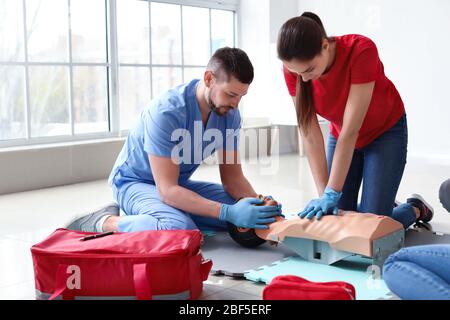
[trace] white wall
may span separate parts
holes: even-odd
[[[450,0],[431,0],[427,1],[411,0],[298,0],[299,12],[312,11],[320,16],[329,35],[340,35],[350,33],[358,33],[371,37],[377,44],[380,56],[384,64],[386,75],[394,82],[404,101],[409,123],[409,155],[437,158],[450,161],[450,103],[448,98],[450,65],[450,44],[449,40],[450,22],[448,18],[450,11]]]
[[[239,47],[247,52],[255,68],[255,79],[250,88],[248,95],[242,101],[242,112],[247,123],[256,118],[269,124],[296,124],[294,107],[285,86],[282,71],[282,65],[276,55],[276,39],[279,29],[284,21],[297,14],[297,0],[241,0],[240,4],[239,29]]]
[[[272,123],[295,124],[295,114],[284,84],[280,62],[276,59],[275,42],[279,28],[284,21],[306,10],[316,12],[321,17],[329,35],[339,35],[351,33],[359,33],[370,37],[376,42],[387,76],[394,82],[404,101],[408,116],[409,126],[409,155],[419,156],[450,161],[450,103],[448,99],[450,66],[450,44],[449,40],[450,24],[450,1],[446,0],[363,0],[241,0],[240,9],[240,47],[247,51],[254,64],[256,79],[243,103],[243,112],[245,117],[267,117]]]
[[[106,179],[109,175],[116,159],[123,145],[125,138],[116,138],[114,139],[68,143],[43,145],[28,147],[18,147],[14,148],[0,149],[0,175],[1,179],[0,188],[0,195],[9,193],[20,192],[44,188],[78,183],[95,180]]]
[[[264,117],[267,115],[266,105],[262,101],[260,92],[262,88],[266,86],[268,77],[266,68],[264,67],[268,62],[268,40],[269,27],[268,18],[269,8],[267,0],[242,0],[240,4],[238,20],[239,36],[238,41],[239,47],[246,51],[254,67],[255,77],[247,95],[243,100],[241,104],[243,117],[245,122],[249,118],[255,118],[261,115]]]

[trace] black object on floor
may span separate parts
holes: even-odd
[[[258,268],[262,266],[271,264],[275,262],[291,256],[295,256],[296,253],[282,245],[272,246],[267,242],[257,247],[251,248],[245,248],[235,242],[228,233],[229,232],[215,232],[215,235],[205,235],[202,247],[202,253],[204,258],[213,260],[211,273],[218,275],[225,275],[233,277],[243,278],[246,271]]]
[[[405,234],[405,240],[404,247],[418,246],[422,245],[443,244],[450,244],[450,234],[446,234],[425,230],[408,229]]]

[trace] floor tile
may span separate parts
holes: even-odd
[[[230,289],[246,293],[260,297],[262,300],[262,293],[266,285],[262,283],[257,283],[252,281],[246,280],[243,281],[243,282],[236,285]]]
[[[4,238],[23,241],[33,245],[42,241],[50,235],[58,228],[61,227],[56,224],[53,226],[49,226],[51,227],[37,229],[24,232],[20,232],[20,231],[13,233],[8,234],[3,236]]]
[[[37,229],[61,227],[75,215],[81,213],[88,212],[93,209],[112,201],[112,196],[111,191],[105,180],[97,181],[67,186],[57,187],[0,196],[0,211],[2,214],[0,217],[0,235],[7,235],[33,231]]]
[[[4,287],[0,287],[0,300],[35,300],[35,285],[34,281],[30,281],[18,284]]]
[[[259,300],[262,299],[258,296],[231,289],[226,289],[213,294],[206,297],[205,300]]]
[[[18,240],[4,238],[0,237],[0,287],[10,286],[33,280],[34,280],[32,259],[30,249],[30,245],[26,242]]]
[[[223,288],[230,288],[235,286],[241,283],[247,281],[244,279],[238,279],[224,275],[209,275],[208,280],[204,282],[204,283],[212,285],[219,286]]]

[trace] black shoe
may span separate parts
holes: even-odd
[[[414,224],[412,228],[413,229],[419,232],[425,232],[430,231],[428,232],[433,232],[433,228],[432,227],[429,223],[425,222],[421,222],[420,220],[417,220]]]
[[[97,230],[96,229],[96,225],[99,220],[106,215],[119,216],[120,212],[120,208],[117,204],[113,202],[106,205],[93,212],[89,213],[84,213],[75,217],[67,224],[66,229],[82,231],[87,232],[102,232]]]
[[[409,198],[408,196],[407,203],[408,203],[419,209],[420,213],[419,218],[418,216],[417,221],[424,222],[428,222],[432,220],[434,214],[434,210],[432,206],[423,199],[423,197],[418,194],[412,194]]]

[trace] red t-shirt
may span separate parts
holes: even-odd
[[[357,84],[375,81],[373,95],[365,118],[359,132],[356,148],[361,148],[367,145],[395,125],[405,112],[402,100],[395,86],[384,74],[384,67],[378,55],[376,45],[367,37],[352,34],[336,37],[336,55],[334,63],[327,73],[317,80],[312,80],[313,97],[316,113],[330,121],[330,132],[337,139],[342,128],[344,112],[351,84]],[[290,95],[295,97],[296,91],[297,75],[284,68],[285,79]]]

